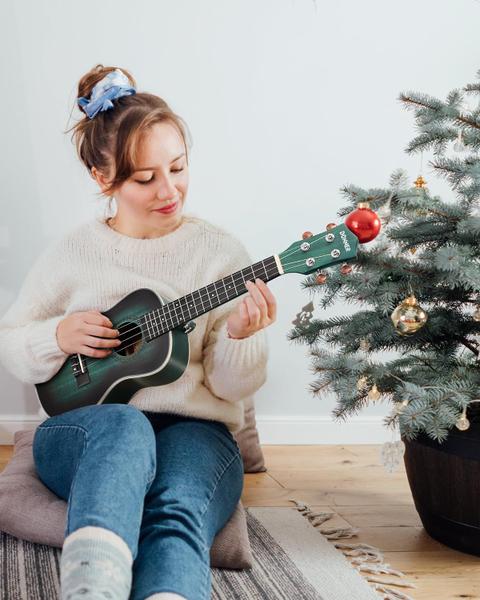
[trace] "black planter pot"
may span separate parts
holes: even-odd
[[[480,422],[473,418],[470,427],[467,431],[460,431],[455,428],[450,431],[446,441],[439,444],[425,434],[421,434],[413,441],[404,440],[405,444],[404,462],[415,505],[425,529],[431,537],[454,549],[480,556]]]

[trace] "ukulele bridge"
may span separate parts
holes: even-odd
[[[73,373],[75,377],[78,387],[81,387],[90,383],[90,379],[87,366],[82,358],[82,355],[77,353],[78,354],[73,355],[71,361]]]

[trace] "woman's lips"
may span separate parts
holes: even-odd
[[[168,214],[174,211],[178,203],[178,201],[161,209],[155,209],[154,208],[155,212],[160,212],[164,214]]]

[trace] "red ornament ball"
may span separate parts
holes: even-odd
[[[345,224],[357,237],[360,243],[365,243],[374,239],[380,231],[381,227],[381,223],[379,217],[374,211],[370,209],[366,203],[359,203],[356,209],[349,214],[345,220]]]

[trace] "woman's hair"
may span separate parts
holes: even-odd
[[[113,176],[107,189],[99,194],[111,195],[131,176],[137,166],[138,149],[143,137],[154,124],[162,122],[169,122],[177,128],[183,140],[188,164],[188,150],[191,145],[191,138],[188,127],[181,117],[174,113],[165,101],[157,95],[143,92],[121,97],[113,100],[114,107],[108,110],[99,112],[91,120],[87,115],[64,133],[72,131],[78,155],[89,171],[94,167],[105,175],[113,171]],[[89,97],[94,86],[105,76],[119,67],[108,67],[98,64],[79,80],[77,97]],[[135,78],[123,67],[121,70],[128,78],[132,86],[136,88]]]

